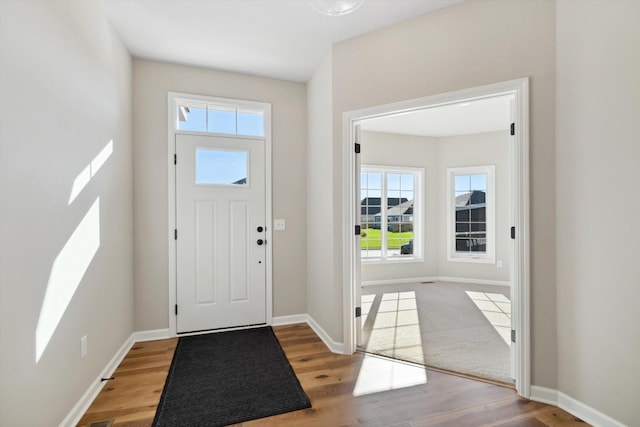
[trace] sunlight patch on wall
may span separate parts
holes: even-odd
[[[101,151],[82,171],[74,180],[68,204],[69,206],[73,202],[86,186],[92,178],[104,164],[111,155],[113,151],[113,140],[111,140]]]
[[[59,253],[53,263],[35,334],[36,348],[35,363],[39,361],[57,328],[71,300],[83,278],[100,245],[100,201],[98,197]]]
[[[427,383],[427,374],[425,368],[370,355],[365,354],[353,392],[354,397],[392,390],[410,387]]]
[[[497,293],[481,292],[465,291],[468,296],[502,338],[509,347],[511,344],[510,334],[511,332],[511,302],[506,296]]]

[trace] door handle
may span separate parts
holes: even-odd
[[[257,242],[258,245],[261,246],[266,243],[263,239],[258,239]]]
[[[261,226],[258,226],[257,228],[257,232],[263,232],[264,230],[265,229]]]

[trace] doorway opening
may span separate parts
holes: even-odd
[[[521,79],[508,82],[346,113],[344,119],[345,162],[344,166],[345,214],[350,220],[345,226],[345,252],[350,257],[345,273],[345,349],[353,351],[359,348],[379,354],[504,383],[513,383],[520,395],[527,397],[529,392],[528,153],[528,80]],[[425,180],[417,182],[402,172],[403,168],[422,168]],[[352,238],[354,228],[361,232]]]

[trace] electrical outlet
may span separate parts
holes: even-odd
[[[81,358],[85,358],[87,354],[88,348],[87,337],[86,335],[81,338]]]
[[[501,268],[503,267],[503,263],[502,260],[498,260],[496,264],[497,268]]]

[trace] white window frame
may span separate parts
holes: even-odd
[[[386,197],[387,189],[386,175],[390,173],[408,174],[412,174],[414,178],[413,232],[413,256],[390,256],[386,254],[386,234],[382,232],[381,251],[381,256],[377,257],[368,257],[362,256],[362,262],[373,264],[412,262],[420,262],[424,261],[423,253],[424,241],[422,229],[423,229],[423,185],[424,169],[412,167],[381,165],[371,165],[367,164],[360,167],[361,172],[378,172],[382,173],[381,206],[381,214],[382,212],[381,224],[386,224],[387,196]]]
[[[169,108],[173,110],[169,112],[169,130],[182,134],[203,134],[224,137],[239,137],[245,139],[270,140],[271,124],[271,104],[254,101],[240,100],[208,96],[169,92],[171,99],[169,103]],[[235,114],[236,128],[235,132],[217,132],[206,130],[192,130],[178,129],[178,108],[181,104],[187,104],[198,105],[206,109],[209,107],[227,109]],[[254,135],[238,132],[238,111],[246,112],[259,113],[263,113],[263,131],[264,135]]]
[[[478,166],[447,168],[447,210],[446,214],[447,236],[447,260],[453,262],[480,263],[495,263],[496,236],[495,229],[495,165],[484,165]],[[456,227],[455,222],[455,177],[467,175],[481,175],[483,174],[487,176],[487,191],[485,196],[486,216],[486,253],[460,252],[456,251],[455,238],[455,233]]]

